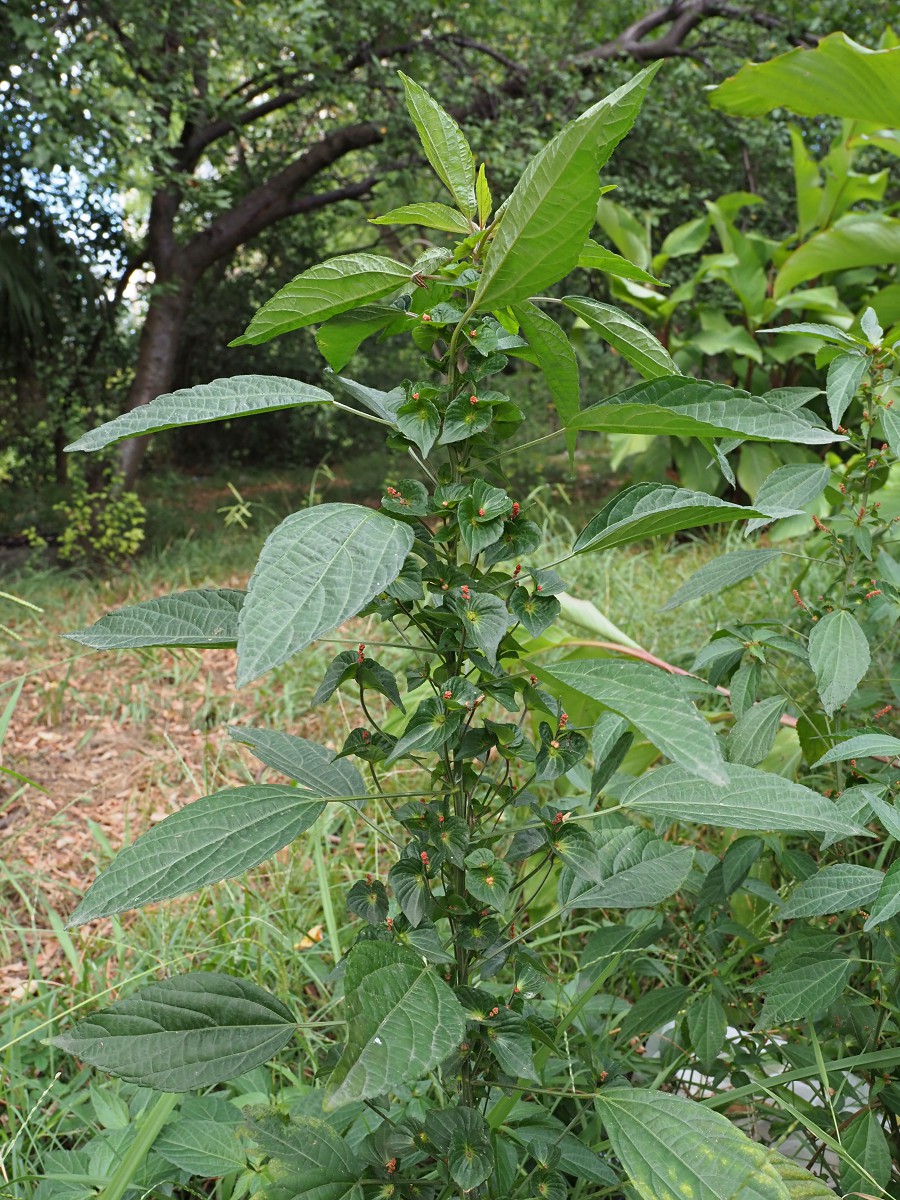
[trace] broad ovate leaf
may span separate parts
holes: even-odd
[[[777,468],[763,480],[757,491],[754,502],[768,516],[749,521],[745,530],[746,536],[776,519],[802,514],[810,504],[818,498],[828,484],[832,469],[826,464],[803,464],[790,464]]]
[[[668,484],[642,483],[626,488],[611,499],[578,536],[574,548],[575,553],[605,549],[642,540],[650,536],[665,534],[716,522],[729,522],[748,517],[758,517],[762,515],[756,508],[749,508],[723,501],[717,497]]]
[[[352,1102],[373,1098],[403,1085],[417,1082],[456,1050],[465,1033],[465,1012],[452,991],[418,955],[390,943],[362,941],[349,952],[345,974],[345,1007],[349,1036],[342,1055],[329,1080],[325,1098],[325,1109],[334,1109]]]
[[[413,543],[413,532],[409,526],[363,506],[348,504],[325,504],[290,515],[268,537],[256,566],[240,616],[238,639],[238,686],[242,686],[284,662],[320,636],[356,614],[396,578]]]
[[[680,371],[666,349],[646,327],[621,309],[586,297],[576,296],[565,296],[562,302],[616,351],[647,381],[664,376],[680,376]]]
[[[687,771],[714,784],[724,784],[729,777],[719,743],[712,728],[670,675],[656,667],[637,662],[595,659],[579,661],[564,661],[540,672],[545,679],[558,681],[628,720],[656,747]]]
[[[77,1023],[71,1030],[52,1039],[54,1044],[95,1067],[130,1082],[164,1092],[180,1092],[209,1087],[239,1076],[272,1058],[291,1039],[297,1024],[291,1012],[277,999],[253,983],[227,975],[197,971],[156,982]]]
[[[877,896],[884,878],[882,871],[855,864],[839,863],[824,867],[803,881],[791,892],[779,914],[782,919],[808,918],[845,912],[862,907],[868,907]]]
[[[746,830],[832,833],[842,837],[867,833],[866,829],[843,816],[835,804],[812,790],[778,775],[733,763],[728,765],[728,783],[718,786],[698,779],[679,766],[663,766],[645,774],[628,787],[621,799],[624,807],[662,821],[683,821]]]
[[[150,434],[171,428],[215,422],[309,404],[326,404],[332,401],[331,394],[320,388],[290,378],[255,375],[246,375],[220,379],[162,395],[90,431],[66,447],[67,451],[96,451],[131,437]]]
[[[481,308],[499,309],[539,292],[574,269],[594,221],[600,192],[598,172],[636,120],[645,92],[660,63],[654,63],[568,125],[530,161],[509,199],[489,249],[473,302]]]
[[[275,1188],[266,1188],[266,1194],[277,1200],[361,1200],[364,1194],[359,1181],[366,1171],[366,1166],[347,1139],[330,1124],[318,1117],[298,1114],[289,1119],[275,1112],[250,1113],[249,1131],[254,1140],[271,1159],[265,1170]]]
[[[648,1200],[688,1197],[692,1200],[790,1200],[790,1194],[778,1173],[768,1160],[768,1150],[753,1142],[727,1118],[687,1098],[663,1092],[640,1089],[605,1088],[598,1091],[595,1102],[614,1151],[639,1196]]]
[[[91,626],[63,636],[71,640],[98,650],[127,649],[163,646],[217,648],[235,646],[237,641],[238,618],[246,593],[235,589],[196,589],[154,599],[119,609],[105,615]]]
[[[243,335],[232,341],[231,346],[260,344],[284,333],[326,321],[350,309],[383,297],[397,290],[410,279],[410,269],[407,265],[379,255],[357,253],[330,259],[298,275],[257,311]]]
[[[335,752],[299,736],[280,731],[261,728],[228,726],[228,732],[233,740],[248,747],[259,761],[295,781],[313,799],[356,799],[366,796],[365,786],[357,768],[350,761],[335,759]]]
[[[189,804],[152,827],[117,855],[113,863],[96,879],[68,921],[69,927],[197,890],[203,886],[239,875],[269,858],[309,828],[326,805],[295,787],[253,785],[227,789]]]
[[[841,354],[832,360],[828,369],[826,385],[826,395],[833,427],[837,429],[847,409],[852,401],[869,366],[869,359],[863,354],[851,352]]]
[[[871,660],[867,638],[853,615],[845,610],[835,610],[819,620],[810,633],[808,650],[810,665],[815,673],[817,689],[824,708],[830,716],[851,697],[867,671]]]
[[[470,219],[476,212],[475,182],[476,176],[473,155],[465,136],[454,118],[448,113],[413,79],[399,71],[405,94],[407,106],[429,163],[450,192],[462,213]]]

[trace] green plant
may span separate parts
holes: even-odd
[[[82,474],[77,474],[72,480],[70,497],[55,504],[52,509],[63,520],[57,543],[58,558],[67,565],[95,567],[118,565],[137,555],[143,541],[146,512],[136,492],[119,490],[116,478],[110,471],[102,487],[91,487]],[[33,528],[25,531],[31,546],[37,549],[47,547],[47,539]]]
[[[208,1089],[267,1062],[295,1036],[337,1026],[342,1040],[306,1062],[300,1098],[248,1114],[255,1185],[276,1198],[700,1196],[707,1200],[785,1200],[832,1195],[825,1184],[714,1110],[734,1099],[775,1097],[770,1122],[809,1130],[816,1151],[836,1153],[844,1189],[885,1190],[883,1114],[896,1113],[896,1086],[883,1073],[900,1060],[892,988],[900,881],[889,861],[900,826],[883,767],[838,800],[793,780],[803,753],[814,777],[849,754],[895,754],[900,744],[852,740],[835,714],[865,676],[867,637],[851,612],[860,564],[891,541],[868,502],[890,456],[873,441],[879,422],[890,436],[896,351],[866,315],[860,339],[839,333],[828,386],[837,425],[861,383],[873,391],[860,418],[864,441],[836,490],[828,467],[783,467],[767,480],[753,509],[668,484],[637,484],[614,496],[560,555],[548,556],[541,530],[506,489],[503,463],[521,414],[497,386],[511,357],[541,369],[571,447],[579,430],[634,429],[696,438],[828,445],[841,438],[800,406],[784,409],[723,385],[670,373],[581,409],[576,358],[564,329],[543,311],[548,292],[583,259],[619,276],[633,265],[586,245],[600,192],[598,172],[636,119],[652,67],[569,123],[530,163],[497,213],[458,124],[409,78],[403,85],[426,155],[457,206],[416,202],[378,219],[456,234],[453,247],[432,246],[412,266],[374,254],[346,254],[301,273],[258,312],[238,344],[254,343],[315,323],[322,352],[337,373],[366,337],[409,335],[422,354],[421,376],[378,391],[335,374],[341,397],[295,380],[242,375],[162,397],[82,437],[71,449],[94,450],[135,434],[302,404],[339,404],[384,427],[390,447],[409,453],[416,475],[388,486],[379,509],[324,503],[292,514],[269,535],[247,590],[192,590],[121,609],[71,637],[92,648],[237,646],[239,685],[249,684],[356,615],[383,623],[383,636],[351,639],[328,667],[313,703],[347,689],[358,721],[338,754],[290,732],[238,727],[233,737],[292,783],[230,787],[169,816],[120,853],[89,889],[69,921],[75,925],[183,894],[250,869],[299,837],[339,804],[371,827],[380,866],[352,881],[345,900],[355,922],[345,937],[325,874],[321,834],[312,834],[334,971],[302,1016],[254,980],[203,969],[162,979],[82,1021],[54,1042],[96,1067],[162,1093]],[[739,626],[721,629],[695,665],[709,681],[665,672],[632,644],[557,637],[565,561],[662,534],[748,519],[750,531],[795,513],[822,491],[839,507],[807,561],[841,568],[831,607],[808,636]],[[762,568],[780,552],[760,548],[719,557],[686,582],[673,604],[720,590]],[[795,756],[778,741],[787,701],[761,693],[776,656],[788,655],[790,694],[813,730]],[[727,1073],[732,1086],[702,1104],[677,1093],[691,1063],[714,1092]],[[778,1087],[810,1077],[828,1094],[825,1117]],[[784,1037],[789,1076],[769,1082],[763,1044],[776,1030]],[[845,1121],[851,1065],[868,1087],[863,1116]],[[843,1002],[855,1034],[850,1047],[820,1017]],[[827,716],[819,723],[796,679],[809,666]],[[643,1034],[675,1027],[668,1047],[642,1060]],[[596,301],[566,294],[560,310],[591,318]],[[872,993],[873,1018],[845,992],[852,977]],[[809,1024],[808,1053],[788,1057],[795,1023]],[[839,862],[819,867],[828,844],[838,845]],[[895,605],[894,585],[882,586],[878,605]],[[405,691],[386,661],[406,666]],[[785,904],[776,887],[802,880]],[[870,823],[887,832],[873,851]],[[730,680],[729,710],[716,685]],[[856,909],[875,903],[861,928]],[[814,924],[837,913],[837,929]]]

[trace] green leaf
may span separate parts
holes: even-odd
[[[759,1029],[804,1019],[813,1019],[819,1016],[836,1001],[845,988],[853,967],[853,961],[844,957],[804,957],[790,960],[789,965],[764,976],[757,982],[757,987],[764,994],[765,1002],[757,1024]]]
[[[580,385],[577,359],[567,336],[558,324],[535,305],[526,301],[514,306],[513,311],[522,332],[533,352],[551,395],[561,424],[566,428],[567,445],[571,456],[574,451],[576,436],[569,428],[578,414],[580,406]]]
[[[315,335],[317,347],[333,371],[338,372],[346,366],[364,340],[393,324],[404,320],[404,314],[389,304],[365,305],[334,317],[318,327]]]
[[[404,755],[438,749],[456,734],[462,721],[462,711],[449,711],[439,697],[431,697],[421,703],[411,717],[403,734],[397,742],[386,761],[388,765]]]
[[[692,1200],[790,1200],[790,1195],[763,1148],[750,1140],[727,1118],[695,1102],[673,1094],[640,1089],[602,1088],[594,1099],[614,1151],[640,1197],[671,1200],[687,1196]]]
[[[528,164],[507,203],[498,230],[491,243],[473,303],[480,308],[499,309],[537,293],[565,276],[575,267],[594,220],[600,189],[597,173],[636,120],[645,92],[660,63],[653,64],[563,128]]]
[[[897,915],[900,910],[900,861],[895,861],[886,873],[876,898],[873,903],[871,912],[864,926],[865,931],[869,931],[885,921]]]
[[[488,428],[493,418],[493,404],[489,401],[476,398],[477,403],[473,403],[469,395],[462,394],[450,403],[445,412],[442,432],[439,441],[440,445],[455,443],[472,437]]]
[[[411,398],[399,406],[394,417],[397,426],[401,433],[416,445],[423,457],[427,457],[440,433],[440,415],[435,405],[424,396],[417,399]]]
[[[475,187],[477,206],[477,214],[479,226],[483,228],[487,226],[492,210],[493,204],[490,189],[487,181],[485,165],[483,162],[478,171]]]
[[[476,646],[485,656],[492,665],[496,662],[499,645],[509,626],[509,615],[505,603],[500,597],[487,593],[468,592],[468,598],[453,598],[453,605],[463,622],[467,644]]]
[[[123,848],[110,866],[96,879],[66,924],[70,927],[198,890],[203,886],[240,875],[269,858],[311,826],[326,805],[293,787],[253,785],[227,789],[193,802],[153,826],[130,846]]]
[[[869,668],[870,662],[869,646],[865,634],[852,614],[844,610],[835,610],[819,620],[810,633],[808,648],[810,665],[815,673],[817,689],[824,708],[830,717],[852,695]]]
[[[623,806],[657,819],[669,821],[687,821],[745,830],[776,830],[800,832],[835,833],[844,836],[867,833],[865,828],[843,817],[834,804],[810,789],[774,774],[732,763],[728,768],[729,782],[722,786],[701,782],[677,766],[666,766],[653,770],[635,781],[620,798]]]
[[[290,378],[255,375],[246,375],[220,379],[160,396],[92,430],[64,448],[68,451],[96,451],[130,437],[154,433],[177,427],[222,421],[258,413],[274,411],[306,404],[323,404],[332,402],[331,394],[319,388]]]
[[[851,738],[832,747],[813,765],[817,767],[834,762],[846,761],[853,759],[884,756],[892,760],[900,756],[900,739],[884,734],[865,734]]]
[[[370,223],[378,225],[407,225],[411,224],[461,235],[465,237],[472,233],[472,226],[465,216],[448,206],[438,203],[422,202],[396,208],[377,218],[370,218]]]
[[[579,256],[577,266],[583,269],[598,270],[610,275],[654,286],[662,286],[658,279],[627,259],[588,238]]]
[[[483,1032],[488,1048],[501,1070],[506,1074],[515,1078],[535,1079],[532,1037],[528,1023],[524,1017],[514,1013],[504,1013],[486,1023]]]
[[[786,1186],[790,1200],[833,1200],[835,1192],[820,1178],[813,1175],[795,1162],[786,1158],[779,1150],[769,1151],[768,1160]]]
[[[506,903],[514,879],[512,871],[502,860],[497,859],[490,850],[477,850],[466,856],[466,888],[476,899],[501,911]]]
[[[153,1144],[153,1151],[183,1171],[206,1178],[214,1178],[242,1170],[246,1164],[246,1152],[234,1124],[208,1119],[190,1119],[181,1114],[177,1120],[169,1123]],[[234,1109],[235,1118],[239,1120],[240,1114]]]
[[[777,107],[785,107],[802,116],[819,117],[824,114],[855,120],[871,121],[881,126],[895,126],[900,105],[900,47],[894,46],[876,51],[858,44],[844,33],[837,32],[820,39],[814,49],[795,49],[762,64],[748,63],[710,93],[710,104],[733,115],[758,117]]]
[[[561,608],[559,600],[554,596],[543,596],[530,593],[524,585],[514,589],[509,602],[509,610],[532,637],[538,637],[559,618]]]
[[[288,332],[326,321],[348,310],[378,299],[396,291],[411,278],[410,267],[394,260],[373,254],[357,253],[329,259],[299,274],[256,312],[243,335],[230,342],[230,346],[257,345]]]
[[[68,1032],[52,1039],[52,1043],[99,1069],[139,1085],[160,1091],[179,1092],[208,1087],[241,1075],[273,1057],[291,1038],[297,1025],[290,1011],[278,1000],[253,983],[222,974],[200,971],[172,977],[152,984],[81,1021]]]
[[[405,1083],[414,1084],[456,1050],[465,1033],[465,1013],[453,993],[417,955],[385,942],[362,942],[351,948],[346,961],[345,984],[348,1039],[343,1053],[329,1080],[324,1103],[327,1111],[349,1103],[382,1095]]]
[[[865,355],[857,353],[844,353],[833,359],[828,368],[826,384],[826,394],[833,427],[837,429],[859,386],[869,366],[869,359]]]
[[[775,326],[757,330],[757,333],[785,334],[803,334],[810,335],[840,346],[850,348],[861,348],[859,340],[832,325],[810,322],[802,322]]]
[[[402,858],[391,867],[389,874],[389,881],[403,914],[413,927],[417,926],[430,914],[432,907],[432,899],[424,864],[417,858]]]
[[[726,741],[725,752],[729,762],[754,767],[763,761],[771,751],[786,707],[786,701],[780,697],[771,697],[753,704],[738,718]]]
[[[781,441],[808,444],[831,444],[837,439],[830,431],[801,414],[792,413],[726,385],[677,375],[664,375],[636,385],[580,411],[572,423],[574,428],[618,433],[694,437],[728,437],[734,435],[746,440]]]
[[[845,1158],[841,1162],[840,1183],[842,1193],[846,1196],[857,1194],[870,1194],[873,1178],[879,1188],[886,1189],[890,1181],[892,1165],[892,1154],[877,1113],[871,1110],[860,1112],[847,1127],[840,1139],[844,1149],[851,1159],[866,1171],[870,1179]]]
[[[347,894],[347,905],[349,910],[370,924],[377,925],[383,924],[389,912],[389,900],[384,886],[379,880],[368,878],[359,880],[352,886]]]
[[[789,256],[780,268],[774,283],[774,296],[777,301],[800,284],[825,273],[900,261],[900,220],[881,215],[871,214],[864,216],[849,215],[830,228],[811,237]]]
[[[745,529],[745,537],[775,519],[802,514],[808,505],[818,498],[829,482],[831,470],[827,464],[790,464],[776,469],[763,480],[756,493],[754,504],[766,513],[766,517],[749,521]]]
[[[690,601],[725,590],[750,577],[769,562],[781,556],[781,551],[770,549],[756,549],[730,552],[712,559],[696,570],[673,594],[660,611],[668,611]]]
[[[329,665],[325,675],[311,702],[313,706],[327,701],[342,684],[352,679],[365,689],[374,690],[388,699],[397,707],[405,711],[393,673],[371,658],[364,656],[362,651],[347,650],[337,655]]]
[[[428,1137],[448,1160],[451,1176],[463,1192],[472,1191],[488,1178],[493,1169],[494,1159],[490,1131],[484,1118],[479,1111],[464,1105],[456,1105],[440,1110],[432,1110],[426,1118],[425,1131]]]
[[[406,392],[402,387],[398,387],[389,392],[384,392],[368,387],[346,377],[334,375],[334,381],[340,385],[348,394],[381,419],[390,424],[396,421],[398,409],[406,400]]]
[[[233,589],[199,589],[177,593],[119,609],[104,616],[87,628],[64,635],[68,639],[98,650],[123,649],[162,646],[195,647],[232,647],[237,643],[238,617],[247,593]]]
[[[462,213],[471,219],[476,211],[475,184],[476,180],[473,155],[468,143],[457,122],[417,83],[402,72],[398,72],[404,88],[407,106],[429,163],[450,192]]]
[[[397,577],[414,540],[411,527],[365,507],[351,504],[325,504],[290,515],[267,538],[252,576],[239,620],[237,685],[241,687],[284,662],[313,641],[357,613]]]
[[[648,329],[621,309],[584,297],[570,295],[563,298],[563,304],[577,315],[627,361],[646,380],[680,375],[680,371],[666,349]]]
[[[682,985],[673,985],[650,989],[645,992],[623,1016],[616,1037],[621,1042],[627,1042],[632,1038],[641,1034],[645,1035],[664,1026],[678,1017],[690,995],[690,988]]]
[[[608,502],[579,535],[574,546],[574,553],[604,549],[633,543],[655,535],[670,533],[715,522],[728,522],[762,515],[758,510],[729,503],[710,495],[666,484],[642,483],[625,488]]]
[[[690,1006],[687,1011],[687,1026],[691,1044],[701,1065],[706,1068],[711,1067],[724,1044],[727,1031],[727,1017],[723,1006],[714,994],[706,993],[701,999]]]
[[[644,663],[594,659],[582,661],[563,661],[540,673],[543,678],[560,683],[577,691],[627,719],[655,746],[675,762],[701,778],[721,785],[730,775],[723,760],[719,742],[712,728],[686,696],[677,682],[668,674]]]
[[[793,919],[829,915],[869,906],[877,895],[885,875],[880,871],[853,864],[840,863],[824,867],[802,882],[791,892],[779,914],[780,919]]]
[[[296,1115],[289,1119],[276,1113],[251,1114],[249,1128],[255,1142],[273,1160],[268,1169],[278,1189],[273,1195],[281,1200],[362,1200],[363,1192],[358,1182],[365,1172],[365,1165],[352,1148],[348,1140],[326,1122],[316,1117]]]
[[[358,770],[350,763],[335,760],[334,752],[301,737],[282,732],[259,728],[228,726],[228,732],[232,739],[248,747],[261,762],[294,780],[314,798],[339,799],[364,796],[366,789]]]

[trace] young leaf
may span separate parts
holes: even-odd
[[[490,426],[493,416],[493,406],[489,401],[483,400],[463,394],[452,401],[446,410],[439,444],[444,445],[459,442],[486,430]]]
[[[468,143],[457,122],[417,83],[402,72],[398,72],[404,88],[408,110],[414,123],[427,158],[435,172],[449,190],[460,210],[467,218],[472,218],[476,211],[475,185],[476,181],[473,155]]]
[[[668,611],[690,601],[725,590],[750,577],[772,560],[781,556],[781,551],[772,549],[754,549],[754,550],[730,552],[712,559],[696,570],[673,594],[660,611]]]
[[[723,384],[669,374],[637,384],[616,395],[582,409],[572,424],[577,429],[633,434],[686,436],[710,438],[735,435],[744,440],[780,441],[808,444],[832,444],[837,436],[805,415],[789,412]]]
[[[499,645],[508,628],[509,620],[506,604],[497,596],[487,593],[470,592],[467,599],[454,598],[454,605],[464,624],[467,643],[472,644],[482,652],[492,665],[496,662]]]
[[[540,673],[542,678],[564,684],[627,719],[655,746],[675,762],[700,778],[716,784],[725,784],[729,776],[715,732],[669,674],[643,663],[595,659],[582,661],[563,661]]]
[[[469,220],[459,212],[443,204],[425,202],[412,204],[393,209],[378,218],[370,218],[370,223],[378,225],[404,225],[413,224],[428,228],[457,234],[465,237],[472,233],[472,227]]]
[[[268,536],[249,584],[248,593],[240,614],[238,644],[238,687],[243,686],[274,667],[280,665],[317,638],[357,613],[397,577],[414,542],[411,527],[364,507],[350,504],[324,504],[290,515]]]
[[[759,1029],[803,1019],[812,1019],[822,1014],[843,992],[853,968],[853,961],[845,957],[802,957],[790,960],[787,966],[772,971],[760,979],[757,986],[766,999],[757,1023]]]
[[[574,453],[576,434],[568,429],[577,416],[580,408],[580,389],[577,359],[567,336],[557,323],[534,304],[526,301],[513,307],[513,311],[522,332],[535,355],[553,400],[560,422],[566,429],[567,444],[570,454]]]
[[[433,1111],[426,1117],[425,1130],[430,1140],[440,1148],[442,1155],[447,1158],[452,1178],[462,1192],[472,1192],[489,1177],[494,1165],[494,1159],[490,1130],[484,1118],[479,1111],[464,1105],[457,1105]]]
[[[837,806],[810,789],[774,774],[732,763],[728,768],[730,778],[727,784],[719,787],[698,780],[677,766],[664,766],[646,774],[631,784],[621,798],[623,806],[664,821],[687,821],[745,830],[778,830],[799,832],[836,833],[842,836],[867,833],[864,827],[844,817]]]
[[[680,375],[679,369],[665,348],[652,333],[639,322],[620,309],[589,298],[569,295],[563,298],[563,303],[597,333],[634,368],[646,380]]]
[[[273,1057],[292,1038],[297,1022],[282,1003],[253,983],[227,975],[198,971],[158,981],[77,1023],[70,1031],[51,1039],[54,1044],[95,1067],[143,1087],[172,1093],[210,1087],[241,1075]]]
[[[343,1053],[328,1082],[323,1106],[330,1111],[355,1101],[373,1098],[404,1084],[414,1084],[456,1050],[465,1033],[465,1013],[451,990],[417,955],[388,943],[365,942],[355,945],[348,954],[345,981],[348,1039]]]
[[[491,215],[493,205],[492,198],[486,175],[485,163],[481,163],[478,172],[475,185],[478,224],[481,228],[485,228]]]
[[[197,589],[153,599],[119,609],[105,615],[89,627],[63,636],[71,640],[98,650],[124,649],[163,646],[182,647],[233,647],[237,643],[238,617],[247,593],[233,589]]]
[[[191,803],[155,825],[119,853],[113,863],[94,882],[66,924],[71,927],[102,917],[192,892],[204,886],[239,875],[274,855],[312,825],[326,805],[293,787],[256,785],[227,789]]]
[[[407,265],[378,255],[359,253],[333,258],[314,266],[297,276],[256,312],[243,335],[230,342],[230,346],[257,345],[288,332],[325,321],[346,311],[394,292],[409,281],[411,272]]]
[[[835,610],[819,620],[810,633],[808,649],[810,665],[815,673],[817,689],[824,708],[830,717],[853,693],[870,666],[870,650],[865,634],[852,614],[844,610]]]
[[[130,437],[150,434],[177,427],[222,421],[258,413],[274,411],[306,404],[324,404],[332,402],[331,394],[317,387],[289,378],[255,375],[246,375],[220,379],[160,396],[90,431],[65,447],[66,451],[96,451]]]
[[[538,293],[573,270],[594,220],[600,189],[597,173],[636,120],[645,92],[660,63],[654,63],[568,125],[530,161],[506,204],[498,230],[491,243],[473,303],[496,310]]]
[[[626,488],[607,503],[578,536],[574,548],[575,553],[610,548],[635,542],[650,536],[673,532],[715,522],[728,522],[762,515],[757,509],[744,507],[721,500],[716,497],[667,484],[643,483]]]
[[[559,600],[554,596],[546,596],[530,593],[524,585],[514,589],[509,602],[509,610],[532,637],[538,637],[559,618],[561,608]]]
[[[757,491],[754,503],[768,516],[749,521],[745,529],[746,536],[776,519],[802,514],[807,506],[819,497],[828,484],[832,469],[826,464],[788,464],[775,470],[763,480]]]
[[[441,699],[437,697],[431,697],[421,703],[411,717],[403,734],[397,742],[386,761],[388,765],[406,754],[429,751],[438,749],[456,734],[462,721],[462,711],[448,711]]]
[[[780,919],[793,919],[829,915],[869,906],[876,897],[884,879],[882,871],[852,864],[840,863],[824,867],[803,881],[791,892],[779,914]]]
[[[428,456],[440,432],[440,416],[436,407],[430,400],[424,397],[411,398],[399,406],[394,416],[394,420],[401,433],[416,445],[422,455]]]
[[[515,1079],[535,1079],[532,1038],[529,1025],[525,1018],[517,1014],[508,1013],[489,1020],[484,1029],[484,1035],[489,1050],[502,1071]]]
[[[771,1200],[790,1200],[790,1195],[774,1167],[768,1161],[767,1150],[753,1142],[724,1116],[683,1097],[659,1091],[623,1088],[602,1088],[597,1094],[595,1102],[616,1155],[640,1197],[690,1196],[692,1200]]]
[[[347,905],[350,911],[359,916],[369,924],[378,925],[383,924],[388,914],[389,904],[387,893],[383,884],[378,880],[366,878],[358,881],[352,886],[347,894]]]
[[[828,370],[826,382],[826,394],[833,427],[837,429],[859,386],[869,366],[869,358],[858,353],[844,353],[832,360]]]
[[[389,874],[389,882],[404,915],[412,926],[416,927],[430,914],[433,904],[424,864],[417,858],[402,858],[391,867]]]

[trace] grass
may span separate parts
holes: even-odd
[[[188,488],[163,480],[150,496],[151,538],[147,553],[126,571],[91,578],[41,565],[27,565],[3,585],[42,612],[0,601],[0,620],[20,639],[3,641],[9,682],[0,686],[0,713],[23,675],[23,696],[10,715],[5,764],[21,774],[60,744],[73,756],[54,771],[57,788],[104,739],[126,732],[107,760],[108,797],[103,774],[71,790],[64,805],[9,777],[0,813],[16,817],[0,834],[7,843],[0,891],[10,916],[0,927],[11,1000],[0,1020],[0,1196],[20,1200],[32,1195],[33,1178],[59,1153],[112,1136],[125,1110],[127,1125],[145,1112],[147,1095],[125,1084],[102,1082],[45,1041],[47,1036],[94,1006],[164,972],[202,968],[247,975],[311,1016],[290,1054],[240,1080],[228,1093],[236,1101],[302,1098],[314,1064],[328,1045],[335,959],[354,935],[343,901],[344,886],[368,870],[377,874],[386,845],[376,832],[390,821],[385,805],[375,800],[361,819],[331,811],[304,840],[239,880],[224,882],[193,897],[66,932],[63,919],[98,868],[162,811],[231,783],[256,779],[255,766],[222,733],[228,721],[285,728],[337,746],[355,722],[346,702],[311,711],[310,700],[329,659],[341,646],[326,640],[240,697],[231,690],[231,656],[224,652],[97,655],[59,640],[60,633],[89,623],[109,608],[184,587],[245,584],[266,530],[309,496],[310,477],[283,491],[250,476],[231,480],[252,506],[249,527],[223,526],[216,501],[229,495],[224,477]],[[740,613],[748,620],[788,611],[797,561],[786,557],[727,597],[708,598],[659,617],[659,607],[691,573],[715,554],[741,545],[734,533],[684,541],[657,541],[640,550],[579,557],[560,568],[571,592],[592,603],[643,647],[686,668],[711,631]],[[533,512],[546,528],[548,561],[562,556],[585,515],[555,484],[532,492]],[[617,986],[634,999],[660,963],[635,957]],[[571,944],[551,927],[541,938],[574,970],[578,963]],[[52,844],[70,836],[70,823],[78,812],[79,842],[62,869]],[[666,969],[675,974],[707,974],[713,965],[689,958]],[[139,782],[116,772],[127,754],[139,756]],[[371,495],[375,463],[349,473]],[[224,1178],[208,1193],[227,1200],[236,1181]],[[37,841],[49,855],[43,866],[28,854]],[[382,656],[396,670],[405,653],[394,650]],[[32,739],[57,735],[33,752],[23,749]],[[365,639],[365,629],[356,622],[351,637]],[[57,1182],[55,1196],[76,1197]],[[661,1070],[672,1071],[678,1060],[671,1055]]]

